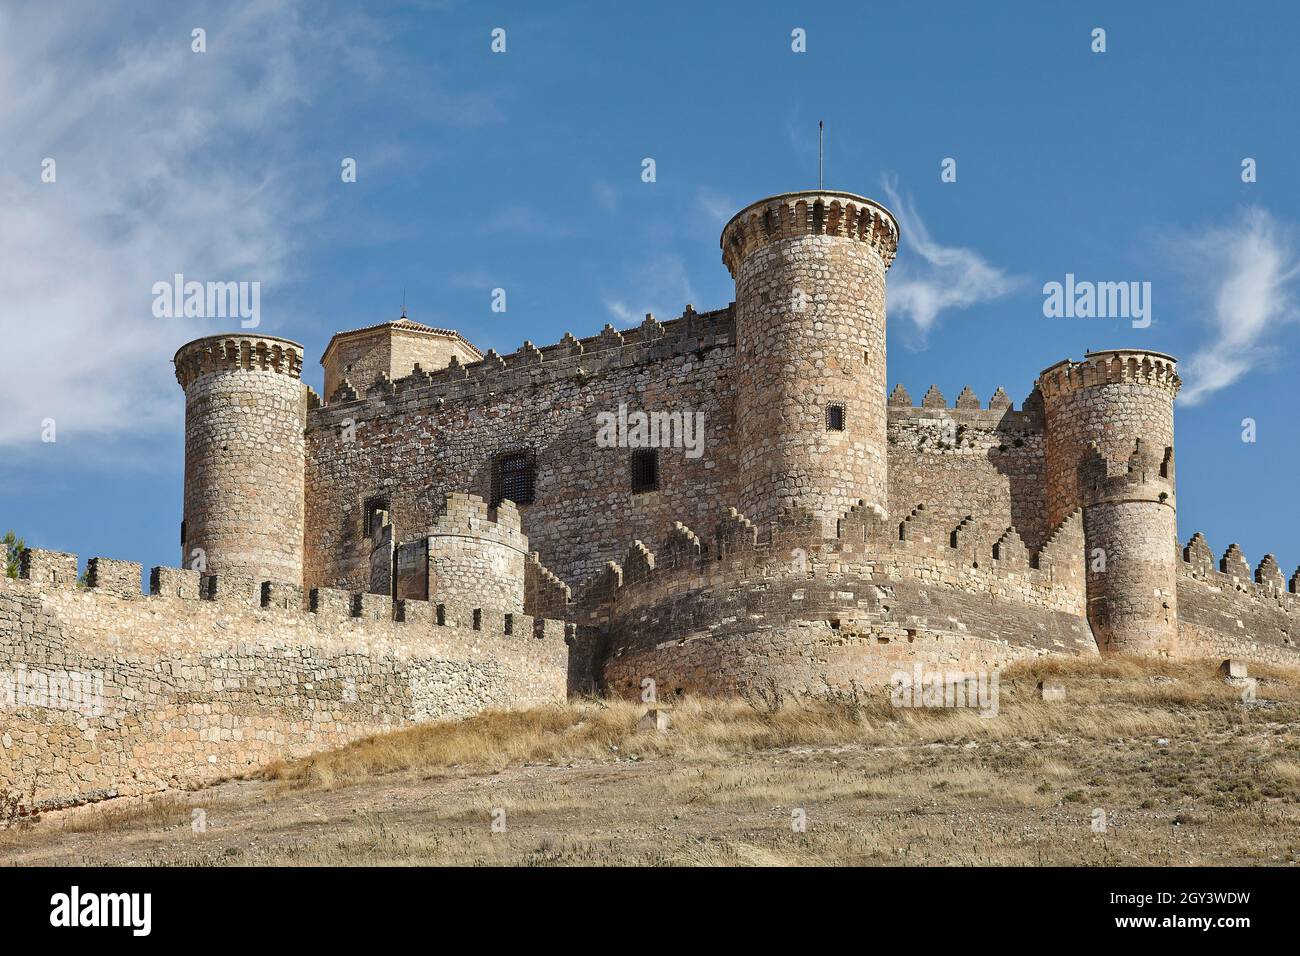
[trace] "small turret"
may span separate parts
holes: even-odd
[[[309,390],[300,380],[303,347],[287,339],[235,333],[202,338],[181,346],[174,358],[176,376],[186,395],[184,506],[182,526],[182,565],[187,569],[247,576],[257,581],[277,581],[301,586],[303,574],[304,432]]]
[[[1173,437],[1173,402],[1180,386],[1173,357],[1135,349],[1087,353],[1083,362],[1064,361],[1044,371],[1036,384],[1045,412],[1048,518],[1054,525],[1079,506],[1083,509],[1087,572],[1088,617],[1101,651],[1147,654],[1172,654],[1177,642],[1176,574],[1180,558],[1177,537]]]

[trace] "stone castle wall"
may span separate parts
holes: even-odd
[[[954,526],[967,517],[997,532],[1014,526],[1028,547],[1035,549],[1043,544],[1052,528],[1046,517],[1044,496],[1045,442],[1041,411],[1028,401],[1024,410],[1015,410],[1001,389],[984,409],[969,388],[962,391],[954,407],[950,407],[937,387],[931,386],[920,407],[912,407],[910,397],[900,385],[892,392],[888,410],[889,514],[905,515],[922,502],[937,516]]]
[[[724,517],[713,536],[702,538],[680,524],[653,550],[636,541],[622,564],[613,563],[579,600],[587,623],[605,628],[610,638],[602,675],[610,692],[635,697],[648,677],[666,693],[735,693],[750,685],[773,682],[790,692],[885,685],[894,671],[916,663],[987,671],[1014,660],[1050,653],[1097,654],[1086,619],[1080,514],[1063,521],[1036,555],[1029,552],[1012,529],[995,538],[979,534],[971,523],[951,525],[920,508],[897,524],[866,505],[840,519],[835,540],[808,538],[800,528],[777,529],[770,540],[760,541],[755,527],[736,513]]]
[[[536,466],[535,502],[518,506],[523,530],[548,567],[572,584],[594,573],[634,537],[656,534],[676,519],[701,520],[732,498],[731,442],[734,430],[732,384],[733,321],[730,309],[703,315],[688,310],[682,318],[662,324],[654,320],[622,333],[607,327],[601,335],[538,349],[530,345],[506,357],[491,353],[481,362],[378,384],[354,399],[345,394],[308,414],[306,485],[306,584],[362,589],[368,586],[370,545],[363,535],[364,502],[383,495],[389,502],[399,545],[423,535],[434,522],[447,494],[463,491],[489,499],[493,461],[504,452],[529,451]],[[634,494],[631,489],[631,448],[598,446],[598,414],[618,414],[621,404],[628,413],[661,411],[703,415],[702,456],[690,458],[683,447],[659,450],[659,490]]]
[[[1264,557],[1253,572],[1236,544],[1231,545],[1217,561],[1204,537],[1197,532],[1180,553],[1177,584],[1178,620],[1178,654],[1183,657],[1234,658],[1271,663],[1300,664],[1300,568],[1287,579],[1271,554]]]
[[[448,616],[442,626],[431,603],[322,589],[311,594],[311,611],[303,611],[303,593],[296,587],[166,568],[153,569],[150,596],[140,595],[140,565],[92,558],[90,587],[77,587],[75,555],[32,551],[22,580],[0,580],[0,789],[10,789],[36,808],[200,783],[421,721],[466,716],[488,707],[515,707],[564,700],[570,678],[565,624],[482,607],[475,621]]]

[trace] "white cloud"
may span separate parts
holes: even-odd
[[[898,220],[903,243],[899,259],[890,273],[888,287],[888,305],[891,317],[900,316],[913,321],[923,338],[932,329],[941,313],[997,299],[1011,292],[1022,283],[1022,279],[990,264],[976,252],[969,249],[942,245],[934,241],[908,198],[900,194],[894,181],[886,177],[884,185],[890,208]]]
[[[1300,273],[1295,231],[1278,223],[1266,210],[1249,206],[1232,224],[1173,241],[1178,260],[1191,266],[1190,273],[1204,291],[1203,300],[1211,304],[1210,322],[1214,333],[1212,338],[1180,366],[1180,374],[1186,385],[1179,398],[1190,405],[1230,385],[1275,354],[1276,347],[1267,341],[1268,334],[1300,319],[1291,285]]]
[[[728,197],[707,189],[699,189],[698,194],[698,201],[708,217],[707,227],[713,230],[720,231],[735,213],[739,212],[741,207]]]
[[[560,238],[572,235],[572,228],[529,206],[517,204],[501,207],[480,226],[480,233],[487,235],[512,235],[520,237],[551,238]]]
[[[295,202],[294,176],[280,149],[284,112],[304,99],[300,57],[313,43],[293,6],[251,2],[210,8],[202,17],[181,16],[148,33],[112,29],[114,11],[97,5],[10,7],[0,14],[0,85],[8,100],[0,116],[0,141],[8,145],[0,189],[0,385],[5,391],[6,412],[0,419],[0,445],[11,454],[39,442],[41,419],[56,419],[59,443],[75,442],[88,453],[103,440],[156,438],[176,433],[183,403],[169,363],[178,345],[197,336],[226,330],[230,320],[154,319],[151,286],[180,272],[195,280],[260,281],[263,285],[262,331],[273,333],[275,322],[265,309],[267,287],[285,278],[303,208]],[[207,54],[190,51],[190,21],[207,29]],[[41,183],[41,161],[48,156],[57,162],[57,183]],[[104,34],[134,38],[109,49],[94,44]]]
[[[627,298],[607,299],[605,304],[611,315],[624,325],[639,324],[649,312],[662,321],[679,316],[687,303],[694,303],[693,291],[683,259],[675,255],[663,254],[649,258],[646,262],[631,269],[624,287],[632,290],[635,305],[629,305]]]

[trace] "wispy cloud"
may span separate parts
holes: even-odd
[[[630,288],[635,298],[630,300],[626,297],[606,299],[605,304],[611,315],[624,325],[639,323],[648,312],[660,319],[677,317],[686,304],[695,300],[684,262],[678,255],[661,254],[630,270],[624,288]]]
[[[253,2],[224,4],[197,18],[189,14],[121,45],[102,47],[86,39],[107,34],[114,8],[17,5],[0,13],[0,88],[7,91],[6,109],[0,113],[0,141],[11,145],[0,179],[0,374],[8,405],[0,421],[0,444],[8,453],[37,444],[43,419],[55,419],[59,444],[74,440],[83,453],[118,438],[155,439],[175,433],[182,406],[168,363],[177,345],[191,338],[222,330],[209,320],[153,318],[151,285],[183,272],[190,279],[275,283],[285,278],[305,209],[292,185],[299,179],[281,151],[278,117],[305,101],[302,55],[318,48],[296,7]],[[191,51],[190,22],[204,23],[210,53]],[[55,160],[56,182],[40,181],[44,158]],[[263,309],[263,329],[272,332],[275,322]]]
[[[962,309],[1007,295],[1023,283],[1023,279],[989,263],[975,251],[960,247],[942,245],[934,240],[908,197],[899,192],[894,178],[886,177],[883,184],[891,210],[898,219],[904,244],[903,250],[889,277],[888,306],[892,317],[901,316],[913,322],[924,339],[944,311]]]
[[[549,218],[544,214],[529,206],[515,204],[500,208],[481,224],[480,232],[486,235],[513,235],[523,237],[548,238],[558,238],[572,235],[572,229],[566,225]]]
[[[1186,385],[1180,397],[1184,403],[1195,404],[1211,394],[1229,386],[1276,354],[1276,347],[1267,337],[1300,318],[1293,292],[1300,267],[1295,230],[1276,221],[1265,209],[1247,206],[1231,224],[1172,241],[1179,261],[1192,265],[1191,274],[1203,291],[1202,300],[1211,303],[1210,322],[1213,337],[1181,364],[1180,373]]]
[[[728,197],[708,189],[703,188],[698,191],[698,201],[708,218],[707,226],[712,230],[720,230],[741,207]]]

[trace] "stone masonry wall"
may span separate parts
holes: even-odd
[[[888,413],[889,471],[889,513],[902,518],[923,501],[934,514],[955,526],[966,517],[998,532],[1013,526],[1030,549],[1041,547],[1051,529],[1044,509],[1044,437],[1040,410],[1013,410],[1009,399],[1000,389],[984,410],[969,388],[962,391],[955,407],[950,407],[935,385],[928,389],[922,407],[913,407],[906,391],[899,385],[891,395]]]
[[[1300,568],[1286,579],[1273,556],[1267,554],[1252,572],[1237,544],[1231,545],[1217,561],[1203,535],[1195,534],[1183,549],[1177,578],[1178,654],[1183,657],[1232,658],[1270,663],[1300,665]]]
[[[623,563],[610,565],[604,582],[583,598],[591,624],[604,624],[610,637],[602,674],[610,692],[635,697],[647,676],[668,692],[732,694],[753,683],[774,683],[790,692],[885,684],[894,670],[918,662],[987,670],[1013,660],[1050,653],[1096,654],[1085,616],[1081,520],[1077,513],[1061,525],[1033,558],[1013,531],[995,541],[966,537],[967,526],[952,528],[921,513],[896,526],[866,509],[840,522],[836,541],[820,542],[777,534],[771,542],[758,542],[753,526],[734,515],[725,518],[710,542],[679,526],[653,551],[636,541]]]
[[[651,320],[621,333],[608,326],[600,335],[537,349],[530,344],[507,357],[491,352],[482,362],[377,385],[358,397],[315,408],[308,415],[306,483],[306,584],[365,589],[370,547],[362,532],[362,507],[368,498],[388,496],[399,545],[422,535],[434,523],[448,493],[467,492],[489,500],[493,458],[516,449],[532,451],[536,468],[535,503],[519,507],[523,531],[548,568],[572,584],[594,573],[632,537],[657,535],[675,519],[696,520],[715,513],[720,502],[732,500],[732,321],[730,309],[702,315],[689,309],[680,319],[664,323]],[[598,414],[617,414],[621,403],[629,411],[689,412],[703,415],[702,454],[690,458],[683,448],[660,448],[658,491],[631,492],[631,448],[597,446]]]
[[[185,466],[182,565],[200,570],[236,573],[302,585],[304,436],[309,391],[299,379],[302,349],[294,343],[271,337],[230,335],[201,339],[183,346],[176,355],[176,375],[185,392]]]
[[[738,484],[734,504],[758,524],[767,524],[783,512],[800,511],[830,523],[859,500],[887,508],[885,275],[896,250],[899,230],[891,215],[872,201],[849,194],[812,192],[770,197],[743,209],[725,226],[721,240],[723,259],[736,283],[736,445]],[[832,405],[842,413],[841,428],[832,428],[827,422]]]
[[[471,595],[482,605],[512,612],[523,612],[525,605],[525,564],[528,554],[528,540],[520,531],[520,517],[514,505],[506,500],[491,515],[485,501],[477,496],[454,493],[448,497],[446,510],[430,530],[428,536],[428,592],[431,600],[445,602],[459,595]]]
[[[139,594],[140,565],[92,559],[92,588],[75,586],[76,556],[30,551],[26,580],[0,580],[0,787],[19,792],[25,802],[45,807],[178,785],[189,786],[421,721],[466,716],[488,707],[517,707],[564,700],[569,676],[564,624],[517,614],[507,635],[502,613],[483,609],[477,630],[467,621],[438,626],[431,604],[329,590],[314,592],[311,612],[303,612],[301,589],[155,568],[150,596]]]

